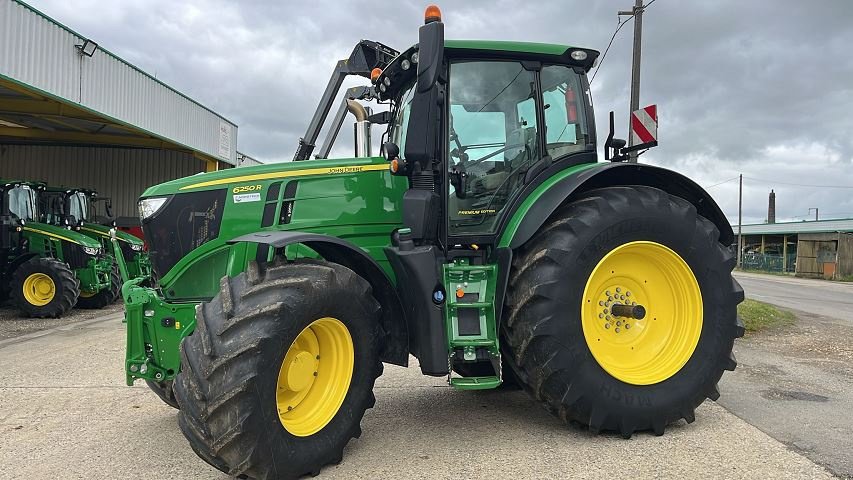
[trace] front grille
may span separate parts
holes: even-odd
[[[143,221],[143,231],[149,246],[149,253],[153,268],[158,277],[162,277],[182,258],[199,246],[218,237],[225,203],[226,189],[174,194],[159,211]]]
[[[81,245],[66,241],[62,241],[62,252],[64,261],[73,269],[79,269],[87,266],[90,256],[85,253]]]
[[[130,262],[134,261],[137,252],[132,249],[130,243],[121,241],[119,243],[122,253],[122,255],[126,262]]]

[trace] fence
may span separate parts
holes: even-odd
[[[783,272],[783,264],[785,267],[784,272],[795,272],[796,253],[787,255],[787,265],[783,260],[783,255],[777,254],[745,253],[742,259],[742,268],[748,270],[758,270],[772,272]]]

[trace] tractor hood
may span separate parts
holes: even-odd
[[[42,235],[52,238],[66,241],[86,247],[100,249],[101,245],[99,241],[75,231],[60,227],[44,223],[32,222],[28,222],[22,226],[22,230],[31,234]]]
[[[164,183],[148,188],[140,198],[167,196],[175,194],[208,190],[221,189],[232,185],[236,186],[253,182],[300,177],[329,176],[357,173],[363,171],[387,170],[388,166],[381,157],[343,159],[315,160],[269,164],[249,167],[243,167],[193,175]]]
[[[113,228],[104,225],[93,223],[84,223],[80,230],[107,238],[110,238],[110,230]],[[116,229],[115,235],[117,240],[137,245],[143,245],[143,241],[137,237],[120,230]]]

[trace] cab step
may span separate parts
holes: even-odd
[[[501,384],[501,379],[497,376],[484,376],[480,377],[455,377],[450,379],[450,385],[455,388],[461,390],[478,390],[493,389],[499,387]]]

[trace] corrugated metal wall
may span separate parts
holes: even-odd
[[[83,43],[84,38],[72,30],[46,17],[24,3],[13,0],[0,0],[0,75],[36,88],[209,155],[236,165],[237,126],[126,62],[100,46],[92,57],[80,56],[74,45]]]
[[[61,185],[96,189],[101,196],[112,197],[114,215],[120,216],[137,217],[137,199],[146,187],[204,171],[204,163],[190,154],[165,150],[89,147],[20,145],[0,145],[0,178],[7,179],[44,181],[51,185]]]

